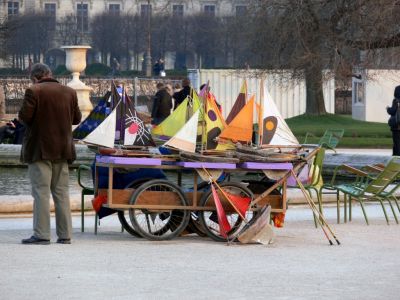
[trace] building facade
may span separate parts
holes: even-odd
[[[4,0],[0,2],[0,19],[5,20],[18,16],[29,14],[44,14],[54,19],[51,23],[55,32],[58,22],[70,16],[75,16],[77,30],[82,33],[83,44],[91,44],[90,34],[91,30],[91,22],[97,15],[107,12],[117,16],[127,14],[145,17],[149,14],[156,15],[160,14],[169,15],[175,17],[183,17],[203,13],[212,16],[220,17],[244,15],[247,12],[250,1],[242,0],[9,0],[11,1]],[[54,66],[61,64],[64,59],[63,54],[58,48],[64,44],[59,36],[56,35],[48,52],[42,55],[39,59]],[[126,61],[122,64],[125,69],[131,69],[142,70],[142,65],[139,60],[143,60],[143,54],[137,55],[136,61]],[[166,68],[172,69],[176,67],[176,63],[179,58],[179,54],[175,53],[165,53]],[[184,58],[185,62],[181,64],[190,67],[201,67],[196,62],[196,52],[190,58]],[[100,53],[94,49],[89,52],[89,62],[99,61]],[[28,58],[24,57],[22,67],[26,68]],[[2,63],[3,66],[12,64],[10,59]],[[110,54],[106,63],[110,65]],[[14,57],[12,66],[14,66]]]
[[[178,16],[186,16],[203,12],[215,16],[231,16],[243,14],[247,11],[249,1],[241,0],[143,0],[10,0],[12,1],[1,0],[0,15],[2,19],[12,17],[20,14],[41,12],[53,16],[57,20],[63,17],[74,14],[83,19],[84,27],[90,24],[90,19],[96,15],[108,11],[116,14],[127,13],[145,15],[149,12],[156,13],[166,13]]]

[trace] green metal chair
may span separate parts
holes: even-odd
[[[91,185],[91,187],[85,185],[82,181],[82,172],[89,172],[91,175],[91,170],[90,166],[84,165],[80,165],[78,168],[78,174],[77,172],[79,186],[82,188],[81,195],[81,232],[84,232],[84,212],[85,214],[84,199],[85,195],[94,195],[94,189]],[[97,213],[96,215],[96,226],[97,224]],[[97,228],[95,228],[95,231],[97,231]]]
[[[392,184],[400,177],[400,157],[394,156],[381,172],[375,177],[371,177],[369,173],[346,165],[342,165],[336,169],[331,182],[328,187],[329,188],[337,190],[338,219],[339,221],[339,192],[344,193],[344,208],[346,213],[346,197],[349,196],[349,219],[351,222],[352,214],[352,199],[357,200],[360,204],[367,225],[370,225],[365,211],[364,202],[371,201],[379,201],[383,210],[387,224],[389,224],[388,216],[384,205],[384,201],[388,201],[397,224],[399,223],[392,204],[390,200],[394,194],[395,191],[398,187]],[[348,183],[335,185],[334,182],[338,169],[342,169],[356,175],[356,180],[352,183]]]
[[[304,188],[306,189],[312,199],[312,191],[314,191],[317,197],[318,204],[321,214],[323,213],[322,200],[320,192],[319,184],[320,184],[322,177],[322,173],[323,163],[325,156],[325,149],[321,147],[315,156],[309,175],[310,174],[311,174],[311,178],[310,178],[309,182],[304,184]],[[314,214],[314,219],[315,225],[317,228],[317,222],[316,217]],[[297,185],[295,186],[290,186],[290,188],[301,188]]]
[[[332,150],[336,153],[335,149],[340,141],[344,134],[344,129],[327,129],[324,133],[322,137],[319,138],[318,145],[321,147]],[[313,134],[307,131],[303,145],[304,144],[310,144],[309,141],[310,137],[312,137],[316,138],[317,137]]]
[[[398,202],[398,200],[395,194],[396,192],[400,187],[400,175],[395,179],[397,180],[390,185],[385,190],[380,193],[381,196],[385,198],[389,198],[393,200],[396,205],[399,212],[400,214],[400,206]],[[377,164],[377,165],[370,166],[370,165],[366,166],[364,170],[369,171],[370,176],[375,176],[375,177],[381,172],[384,170],[385,166],[381,164]]]

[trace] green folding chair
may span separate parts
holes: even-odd
[[[322,173],[323,163],[325,156],[325,150],[324,148],[320,148],[315,156],[312,166],[310,171],[311,177],[309,181],[303,185],[305,189],[306,189],[312,199],[312,191],[314,191],[317,197],[320,212],[323,213],[322,199],[321,196],[319,185],[321,181],[322,177]],[[314,219],[315,225],[317,228],[317,222],[316,217],[314,214]],[[295,186],[291,186],[288,188],[301,188],[297,185]]]
[[[327,129],[324,133],[322,137],[319,138],[318,143],[319,146],[328,149],[332,150],[336,153],[335,149],[339,143],[344,134],[344,129]],[[313,137],[314,139],[317,138],[313,133],[307,132],[305,138],[303,145],[304,144],[310,144],[310,138]]]
[[[348,183],[335,185],[331,182],[330,187],[337,190],[338,196],[341,191],[344,195],[344,208],[346,212],[346,197],[349,196],[349,219],[351,222],[352,214],[352,199],[353,199],[359,202],[367,225],[369,225],[368,219],[363,202],[372,201],[379,201],[383,210],[387,224],[389,224],[389,219],[384,205],[384,201],[388,201],[396,222],[398,225],[398,220],[391,201],[390,201],[395,191],[398,187],[393,185],[400,175],[400,157],[394,156],[381,172],[375,177],[371,177],[369,173],[344,165],[340,168],[355,174],[356,174],[356,180],[352,183]],[[333,181],[336,176],[336,172],[340,169],[338,167],[335,171]],[[339,199],[337,205],[339,206]]]
[[[89,172],[91,175],[91,170],[90,166],[84,165],[80,165],[78,168],[77,177],[78,175],[78,183],[81,188],[82,188],[81,195],[81,232],[84,232],[84,212],[85,214],[84,199],[85,195],[94,195],[94,189],[91,185],[90,187],[86,185],[82,182],[82,172]],[[96,219],[96,225],[97,223],[97,217]]]

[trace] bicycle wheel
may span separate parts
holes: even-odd
[[[211,238],[216,241],[222,242],[228,240],[221,236],[218,222],[218,218],[217,214],[215,210],[207,211],[208,210],[198,211],[199,220],[205,233]],[[253,199],[253,194],[248,188],[243,185],[239,183],[230,182],[220,184],[220,187],[228,194],[238,196],[240,197]],[[240,231],[242,227],[245,223],[238,214],[233,209],[229,209],[226,213],[227,219],[232,229],[227,233],[229,239],[231,239]],[[214,199],[211,190],[210,192],[205,193],[200,200],[200,206],[204,207],[210,206],[214,207]],[[255,215],[255,212],[247,210],[246,214],[246,218],[249,222]],[[226,202],[224,197],[221,192],[217,189],[220,200]]]
[[[182,209],[166,209],[160,210],[138,209],[129,209],[129,214],[131,222],[134,227],[135,231],[144,237],[150,240],[169,240],[179,235],[186,227],[190,218],[190,211]],[[130,200],[130,204],[135,205],[143,205],[147,204],[151,201],[160,205],[171,205],[188,206],[187,201],[179,186],[169,181],[156,179],[145,183],[138,187],[132,195]]]

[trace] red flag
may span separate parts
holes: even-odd
[[[227,219],[227,217],[223,208],[221,202],[215,189],[213,185],[211,183],[211,187],[214,200],[217,212],[219,228],[220,228],[220,233],[222,237],[227,238],[227,234],[231,229],[231,227]]]
[[[250,197],[245,197],[228,193],[229,192],[224,191],[227,197],[229,197],[229,199],[227,199],[233,207],[238,214],[243,218],[245,217],[247,211],[251,201]]]

